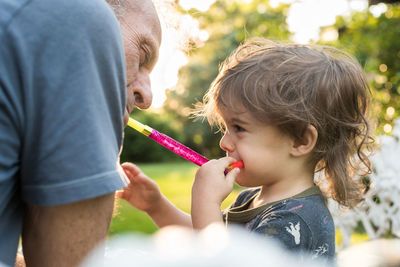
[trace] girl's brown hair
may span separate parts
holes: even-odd
[[[318,138],[310,160],[316,171],[323,171],[329,184],[328,194],[341,205],[352,207],[362,199],[363,187],[359,179],[353,178],[362,171],[371,172],[370,162],[363,148],[370,143],[369,126],[366,117],[370,92],[366,77],[360,65],[348,54],[332,47],[308,45],[279,44],[263,39],[251,39],[242,45],[222,64],[219,74],[212,84],[204,99],[200,114],[208,119],[211,124],[222,125],[218,110],[222,107],[235,111],[238,104],[243,107],[259,121],[275,125],[295,139],[301,139],[308,125],[314,126],[318,132]]]

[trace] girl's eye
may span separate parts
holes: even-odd
[[[241,132],[245,131],[245,129],[238,125],[233,125],[233,127],[236,133],[237,132]]]

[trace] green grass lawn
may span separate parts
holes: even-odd
[[[157,182],[163,194],[173,203],[178,207],[186,212],[190,212],[190,204],[191,188],[197,168],[199,167],[189,162],[183,161],[167,163],[137,164],[146,174]],[[138,210],[123,200],[118,200],[116,213],[112,220],[109,232],[109,235],[119,234],[129,232],[138,232],[148,234],[154,233],[157,228],[150,218],[143,212]],[[225,208],[232,203],[241,189],[236,186],[234,190],[222,204],[222,208]],[[363,233],[354,233],[352,236],[352,243],[357,243],[368,240],[368,236]],[[337,231],[336,236],[336,243],[339,245],[342,241],[341,231]]]
[[[191,195],[191,187],[198,167],[192,163],[184,161],[178,161],[180,162],[165,163],[137,164],[147,175],[158,183],[163,194],[173,203],[178,207],[186,212],[190,212],[190,207],[191,203],[190,199]],[[149,217],[143,212],[138,210],[123,200],[118,200],[116,214],[112,220],[109,232],[110,235],[128,232],[137,232],[150,234],[156,231],[157,229],[155,225]],[[222,208],[226,208],[236,197],[240,189],[236,186],[235,189],[222,204]]]

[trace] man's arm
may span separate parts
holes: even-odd
[[[84,258],[97,244],[105,239],[107,234],[112,215],[114,203],[114,193],[91,199],[69,204],[49,207],[28,205],[26,208],[22,237],[23,251],[27,266],[41,266],[39,267],[54,266],[65,267],[77,266]]]

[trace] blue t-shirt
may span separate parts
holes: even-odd
[[[123,187],[124,183],[117,170],[118,156],[122,141],[123,125],[122,119],[126,100],[124,50],[119,24],[112,11],[104,0],[0,0],[0,262],[10,265],[14,264],[22,223],[22,211],[23,203],[46,206],[70,203],[111,193]]]
[[[317,259],[323,261],[333,262],[335,257],[335,229],[332,217],[328,209],[325,204],[325,200],[317,186],[313,186],[297,195],[287,199],[263,205],[257,208],[249,209],[249,205],[258,194],[261,188],[244,190],[239,195],[235,202],[228,210],[223,213],[223,217],[226,222],[230,224],[240,224],[250,231],[271,237],[279,241],[288,251],[304,253],[313,259]]]

